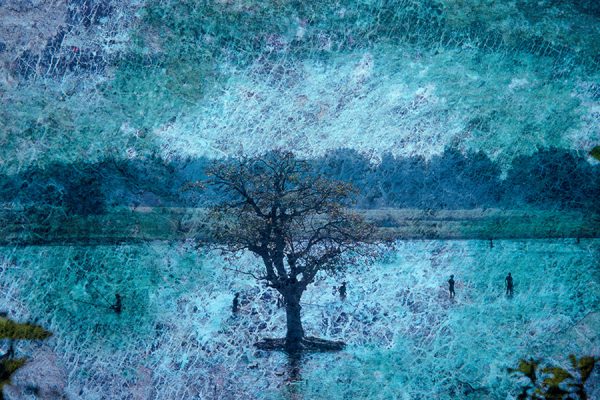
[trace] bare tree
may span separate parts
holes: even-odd
[[[255,158],[244,157],[233,160],[215,162],[208,170],[208,184],[215,185],[222,190],[228,199],[212,209],[210,222],[213,245],[228,253],[250,251],[260,259],[264,267],[259,272],[245,271],[280,293],[284,298],[287,321],[287,333],[285,339],[266,339],[256,345],[263,348],[297,351],[305,349],[322,350],[334,350],[343,348],[344,342],[333,342],[306,336],[301,321],[301,297],[320,271],[335,272],[345,266],[356,265],[373,257],[373,226],[365,222],[360,215],[347,210],[347,206],[355,191],[351,184],[329,180],[311,173],[309,165],[289,152],[274,151]]]

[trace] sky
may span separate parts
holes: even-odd
[[[452,0],[342,1],[335,3],[276,1],[115,2],[69,2],[40,0],[34,3],[9,2],[1,8],[0,92],[3,105],[0,115],[0,171],[13,173],[29,166],[43,166],[53,161],[72,163],[100,160],[109,156],[135,160],[154,155],[167,159],[201,156],[218,157],[285,147],[309,158],[340,147],[357,149],[376,158],[386,151],[401,156],[419,155],[428,158],[451,146],[464,151],[481,150],[505,167],[515,157],[551,146],[575,150],[585,155],[600,142],[599,17],[597,6],[582,1],[564,2],[553,1],[501,3],[481,0],[463,1]]]

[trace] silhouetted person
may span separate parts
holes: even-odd
[[[114,311],[115,313],[120,314],[122,310],[122,298],[120,294],[118,293],[116,294],[115,295],[115,304],[111,305],[110,308],[110,309]]]
[[[494,239],[489,239],[489,247],[492,248],[494,247],[493,240]]]
[[[509,272],[505,279],[506,285],[506,294],[510,297],[512,297],[513,293],[513,289],[514,287],[513,283],[513,279],[510,272]]]
[[[451,275],[449,281],[448,279],[449,289],[450,298],[454,298],[455,296],[455,290],[454,286],[455,284],[454,275]]]
[[[239,309],[239,298],[240,294],[239,292],[235,294],[232,305],[232,313],[237,313]]]
[[[285,301],[282,295],[280,294],[277,299],[277,306],[278,308],[282,308],[285,304]]]
[[[346,282],[343,282],[339,289],[338,289],[341,300],[345,300],[346,298],[346,294],[347,294],[346,290],[347,290],[346,286]]]

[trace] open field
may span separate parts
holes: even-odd
[[[26,385],[38,385],[41,393],[63,394],[70,399],[247,399],[251,400],[322,399],[498,400],[516,398],[519,381],[508,374],[507,368],[516,366],[520,358],[534,357],[565,366],[568,354],[584,355],[600,353],[600,278],[597,264],[600,239],[582,239],[578,245],[571,239],[518,240],[498,240],[492,249],[484,240],[402,240],[379,262],[345,270],[343,276],[319,276],[302,298],[302,313],[307,334],[347,342],[347,348],[342,352],[307,354],[299,363],[301,381],[291,382],[291,369],[283,353],[258,351],[252,344],[264,337],[281,337],[285,331],[285,311],[275,305],[276,293],[247,276],[230,270],[260,268],[259,261],[248,255],[232,261],[185,243],[154,242],[101,246],[5,246],[0,248],[0,310],[7,310],[16,321],[36,320],[54,334],[41,344],[20,344],[18,351],[32,359],[11,389],[11,399],[26,399]],[[117,291],[124,296],[123,313],[117,317],[105,304]],[[509,270],[515,278],[515,294],[512,299],[504,296],[503,278]],[[596,371],[589,383],[590,399],[600,396],[600,381]],[[456,277],[456,300],[449,300],[446,281],[451,273]],[[333,289],[343,281],[348,281],[348,298],[342,302]],[[241,309],[237,315],[231,315],[231,300],[235,292],[241,292]]]

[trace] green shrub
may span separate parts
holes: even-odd
[[[509,373],[525,378],[529,381],[523,385],[521,392],[517,398],[520,400],[551,400],[574,399],[587,400],[588,396],[585,388],[585,384],[593,370],[598,358],[590,356],[585,356],[578,359],[573,355],[569,355],[569,359],[571,364],[571,371],[564,368],[550,365],[543,365],[537,360],[520,360],[519,365],[516,369],[509,369]]]

